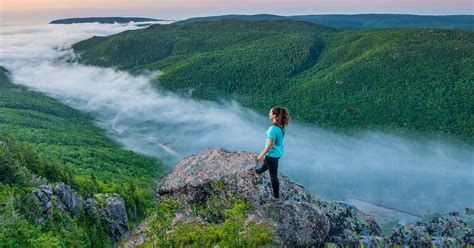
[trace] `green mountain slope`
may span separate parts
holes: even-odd
[[[50,24],[63,24],[84,23],[92,23],[96,22],[101,23],[110,23],[108,24],[118,23],[139,22],[160,21],[160,20],[148,18],[136,17],[88,17],[84,18],[70,18],[54,20],[49,23]]]
[[[187,24],[195,22],[206,22],[232,19],[245,20],[276,20],[287,19],[307,21],[335,28],[381,28],[424,27],[439,28],[458,29],[474,31],[474,15],[457,15],[437,16],[398,14],[366,14],[344,15],[340,14],[318,15],[304,15],[282,16],[267,14],[257,14],[255,15],[227,15],[189,18],[184,20],[175,22],[175,24]]]
[[[214,22],[196,23],[181,25],[155,25],[143,30],[129,31],[107,37],[96,37],[77,43],[73,47],[81,56],[81,63],[103,66],[111,66],[135,72],[159,69],[164,71],[157,83],[160,87],[179,92],[191,93],[194,98],[206,99],[233,98],[246,106],[265,113],[271,105],[287,105],[296,119],[328,127],[349,128],[364,128],[371,127],[447,133],[470,140],[474,137],[474,100],[473,96],[474,68],[474,33],[460,31],[431,29],[392,29],[340,31],[303,21],[283,20],[248,21],[226,20]]]
[[[32,245],[29,239],[38,238],[39,245],[49,242],[41,238],[54,237],[69,246],[80,242],[82,246],[95,246],[103,238],[96,226],[81,222],[80,217],[69,220],[70,224],[60,223],[54,219],[52,223],[39,226],[29,220],[21,218],[19,213],[28,213],[28,207],[24,206],[25,196],[35,186],[31,184],[32,175],[41,176],[49,182],[65,182],[71,185],[75,191],[84,196],[109,192],[119,193],[125,200],[130,221],[137,223],[145,217],[147,209],[154,207],[154,189],[158,176],[162,174],[164,169],[160,161],[124,149],[107,137],[104,131],[95,126],[89,116],[66,106],[56,100],[11,83],[5,68],[0,67],[0,197],[0,217],[7,218],[7,222],[0,222],[1,229],[6,232],[0,232],[0,242],[13,242],[6,246]],[[8,228],[17,229],[33,229],[24,234],[6,233]],[[90,234],[78,233],[77,239],[70,233],[72,226]],[[10,213],[4,206],[11,204],[21,208]],[[24,243],[17,243],[23,239]],[[8,221],[20,221],[14,223]]]
[[[94,125],[90,117],[61,103],[56,100],[11,83],[6,76],[4,67],[2,70],[0,77],[0,133],[35,146],[40,152],[60,159],[63,163],[73,166],[78,176],[89,176],[95,173],[101,185],[101,189],[106,192],[118,192],[130,179],[134,179],[144,188],[153,188],[155,179],[161,174],[163,168],[159,161],[152,158],[140,155],[123,149],[107,137],[104,130],[100,129]]]

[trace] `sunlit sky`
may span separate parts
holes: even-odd
[[[310,14],[345,14],[368,13],[399,13],[429,15],[470,14],[474,14],[474,0],[205,0],[99,0],[0,0],[0,21],[4,24],[29,23],[45,23],[57,18],[96,16],[135,16],[177,20],[197,16],[203,16],[229,14],[252,14],[265,13],[283,15]]]

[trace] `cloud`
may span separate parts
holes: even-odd
[[[121,143],[127,149],[159,158],[171,165],[185,156],[200,152],[205,148],[218,146],[233,150],[245,150],[260,152],[264,145],[264,134],[269,125],[267,118],[242,107],[236,102],[219,102],[197,101],[154,88],[149,83],[152,75],[133,76],[125,72],[65,62],[60,59],[71,55],[70,44],[96,35],[104,36],[139,27],[131,25],[111,24],[75,24],[71,25],[43,25],[23,27],[1,27],[0,38],[0,64],[12,72],[14,82],[51,96],[75,108],[92,114],[98,125],[107,130],[109,136]],[[289,126],[285,144],[285,155],[280,162],[280,170],[321,196],[340,200],[351,198],[366,200],[412,211],[452,209],[474,204],[472,193],[474,186],[474,152],[472,147],[462,148],[435,138],[414,139],[398,135],[373,131],[362,132],[351,136],[332,132],[312,126],[294,122]]]

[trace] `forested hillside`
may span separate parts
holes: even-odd
[[[139,22],[141,22],[160,21],[156,19],[147,18],[135,17],[87,17],[85,18],[70,18],[54,20],[49,23],[50,24],[63,24],[84,23],[92,23],[96,22],[101,23],[111,23],[109,24],[118,23]]]
[[[53,247],[60,246],[75,246],[102,247],[112,244],[105,232],[103,224],[95,217],[80,211],[74,215],[62,214],[53,214],[53,218],[39,224],[32,215],[35,207],[26,195],[40,184],[63,182],[71,186],[78,195],[91,197],[100,193],[116,192],[124,198],[129,220],[133,223],[138,223],[145,217],[147,210],[154,207],[154,187],[158,177],[163,171],[163,166],[155,159],[137,154],[123,149],[106,137],[105,132],[94,125],[90,117],[66,106],[53,99],[11,83],[4,68],[0,66],[0,231],[0,243],[10,247],[31,247],[39,245],[49,244]]]
[[[175,24],[186,24],[196,22],[203,22],[223,20],[233,19],[244,20],[265,20],[286,19],[306,21],[315,23],[335,28],[415,28],[426,27],[435,28],[458,29],[470,31],[474,31],[473,23],[474,19],[474,15],[450,15],[440,16],[397,14],[357,14],[351,15],[339,14],[317,15],[303,15],[283,16],[267,14],[258,14],[254,15],[230,15],[199,17],[195,17],[175,22]]]
[[[77,43],[73,47],[80,57],[82,63],[138,72],[142,70],[164,70],[156,85],[173,91],[189,93],[194,97],[204,99],[232,98],[264,114],[274,104],[288,106],[295,119],[316,124],[320,126],[355,129],[364,128],[382,128],[419,131],[430,133],[445,133],[472,141],[474,134],[474,44],[474,34],[469,32],[435,29],[378,29],[341,31],[307,22],[287,20],[244,21],[236,20],[227,20],[181,25],[155,25],[142,30],[128,31],[107,37],[96,37]]]

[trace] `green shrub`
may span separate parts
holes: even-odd
[[[211,214],[208,213],[214,211],[223,212],[224,217],[220,222],[212,223],[189,222],[179,223],[174,227],[171,225],[176,213],[184,209],[182,205],[172,198],[168,198],[159,203],[154,214],[148,223],[148,229],[151,239],[142,246],[146,247],[150,245],[164,246],[191,247],[210,247],[216,245],[223,247],[254,247],[267,244],[274,244],[274,230],[269,226],[265,224],[251,224],[245,227],[244,224],[251,206],[248,202],[235,198],[225,199],[219,204],[214,203],[220,198],[212,197],[208,200],[214,202],[211,206],[219,205],[219,208],[210,209],[206,207],[199,209],[193,214],[206,213],[212,216],[221,215],[217,213]]]

